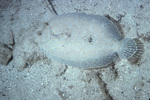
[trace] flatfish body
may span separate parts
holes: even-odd
[[[138,51],[137,49],[141,48],[141,43],[133,39],[123,38],[123,37],[120,33],[117,28],[110,20],[103,16],[97,15],[88,14],[76,13],[66,13],[68,14],[64,14],[57,16],[51,20],[48,26],[43,30],[41,35],[38,37],[39,41],[39,45],[41,49],[46,55],[49,58],[71,66],[88,69],[89,68],[96,68],[105,66],[109,64],[115,60],[118,56],[118,54],[121,59],[127,59],[132,57]]]

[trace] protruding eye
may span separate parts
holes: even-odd
[[[90,44],[93,40],[92,37],[89,37],[88,40]]]

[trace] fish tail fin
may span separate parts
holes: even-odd
[[[121,46],[118,52],[119,57],[122,59],[127,59],[132,62],[133,62],[140,58],[142,55],[144,51],[144,46],[142,42],[138,39],[133,39],[125,38],[121,40],[120,43]]]

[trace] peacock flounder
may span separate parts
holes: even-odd
[[[78,13],[66,13],[68,14],[64,14],[54,17],[51,21],[47,27],[43,30],[41,35],[39,37],[39,45],[41,49],[46,55],[49,58],[58,61],[67,65],[74,66],[80,68],[86,68],[84,69],[92,68],[96,68],[106,66],[115,60],[119,55],[120,59],[133,59],[137,58],[142,55],[143,49],[143,44],[137,39],[123,38],[123,37],[120,33],[117,28],[110,20],[103,16],[97,15]]]

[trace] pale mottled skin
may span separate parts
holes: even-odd
[[[74,13],[71,13],[67,14],[63,14],[58,16],[51,20],[50,24],[44,29],[40,38],[40,40],[39,45],[42,51],[51,59],[53,59],[65,64],[68,65],[86,69],[89,68],[94,68],[106,66],[112,62],[119,56],[126,59],[135,54],[137,49],[136,46],[136,41],[129,39],[123,38],[122,36],[115,25],[109,20],[105,17],[104,16],[88,14]],[[124,54],[128,52],[128,55]]]

